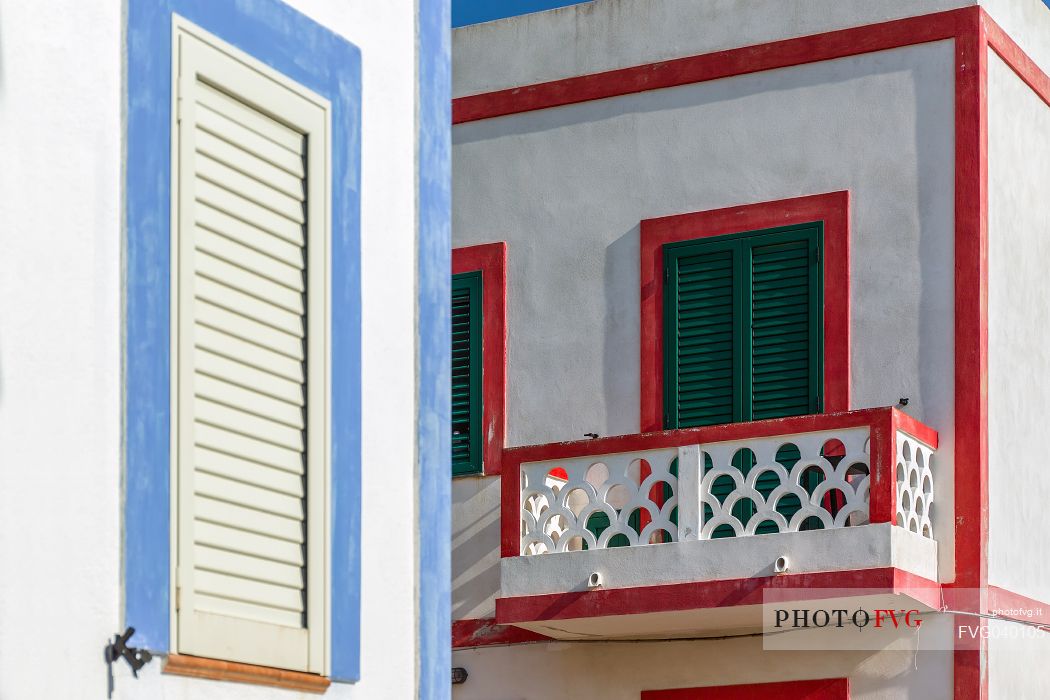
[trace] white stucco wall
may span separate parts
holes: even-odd
[[[1033,439],[1045,433],[1050,407],[1050,281],[1045,264],[1050,258],[1050,202],[1046,188],[1050,178],[1050,109],[994,53],[989,62],[989,342],[988,356],[989,490],[989,583],[1044,601],[1050,601],[1050,568],[1043,553],[1050,551],[1050,513],[1045,504],[1050,489],[1050,474],[1040,450],[1025,449]]]
[[[604,435],[637,432],[639,425],[638,325],[639,305],[638,226],[640,219],[844,189],[851,190],[852,408],[893,405],[901,395],[911,397],[908,411],[943,432],[950,429],[952,388],[953,110],[951,42],[941,42],[463,124],[454,128],[454,246],[508,240],[508,445],[579,439],[588,430]]]
[[[121,361],[121,3],[24,2],[0,0],[0,297],[0,548],[4,574],[0,579],[0,698],[105,697],[105,665],[101,662],[104,642],[120,621]]]
[[[5,700],[48,698],[106,698],[107,684],[103,647],[122,628],[121,327],[123,28],[122,3],[0,0],[0,355],[0,549],[5,575],[0,578],[0,696]],[[415,695],[415,531],[404,524],[415,521],[415,174],[415,1],[292,0],[290,4],[361,47],[363,62],[362,245],[363,290],[362,681],[354,686],[332,685],[327,698],[407,698]],[[160,675],[160,659],[149,664],[135,681],[123,661],[116,664],[115,698],[222,700],[313,697],[286,690]]]
[[[988,625],[988,671],[990,700],[1011,700],[1050,697],[1050,672],[1045,661],[1050,657],[1050,633],[1012,622],[1002,621],[990,621]]]
[[[941,578],[951,580],[954,550],[952,538],[953,351],[953,43],[941,42],[464,124],[453,128],[453,239],[455,247],[506,239],[508,243],[508,446],[577,439],[588,431],[606,435],[639,431],[639,220],[653,217],[846,189],[851,191],[852,408],[895,405],[902,395],[911,398],[907,411],[940,432],[936,520]],[[491,551],[470,562],[454,553],[454,618],[491,609],[495,578],[487,564],[498,547],[498,522],[476,516],[498,507],[498,486],[474,484],[455,487],[454,536],[480,550],[483,537]]]
[[[904,700],[908,698],[947,700],[952,697],[952,652],[915,652],[908,650],[845,652],[837,651],[791,652],[763,651],[761,639],[744,638],[701,642],[586,643],[560,642],[454,651],[453,664],[467,669],[469,676],[465,684],[453,686],[454,700],[578,700],[582,698],[601,698],[605,700],[638,700],[642,690],[843,677],[849,678],[852,700]],[[923,626],[924,645],[932,643],[930,635],[947,636],[949,618],[942,618]]]

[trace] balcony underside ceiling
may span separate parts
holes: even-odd
[[[937,579],[937,542],[886,523],[844,528],[503,558],[501,565],[502,597],[497,602],[497,622],[517,626],[557,638],[677,637],[753,631],[760,628],[763,591],[770,588],[790,590],[805,598],[834,597],[830,589],[851,589],[845,594],[856,608],[858,597],[897,607],[916,605],[900,598],[936,605],[939,598]],[[601,575],[602,587],[590,590],[586,583],[594,572]],[[788,570],[775,575],[774,562],[783,556]]]

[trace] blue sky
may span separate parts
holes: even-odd
[[[517,15],[576,4],[580,4],[580,0],[452,0],[452,26],[456,27],[471,24]]]

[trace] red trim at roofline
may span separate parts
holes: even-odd
[[[955,588],[980,589],[987,583],[988,500],[987,495],[988,450],[987,445],[987,249],[987,47],[983,9],[969,8],[955,41],[955,307],[955,452]],[[955,700],[970,700],[988,698],[987,641],[982,633],[977,649],[957,641],[953,659]],[[965,601],[967,607],[983,610],[983,600]],[[987,623],[981,618],[976,622],[983,628]]]
[[[941,607],[941,587],[938,583],[892,567],[870,569],[793,574],[615,589],[603,589],[496,599],[496,619],[501,625],[556,620],[706,609],[763,604],[763,588],[799,590],[800,598],[807,599],[806,592],[811,589],[877,589],[892,593],[904,593],[931,607]]]
[[[663,246],[668,243],[818,221],[824,222],[824,395],[825,413],[849,411],[850,353],[850,330],[849,191],[835,192],[663,217],[641,221],[640,230],[641,299],[640,314],[640,365],[641,387],[640,428],[643,433],[663,429]]]
[[[549,641],[551,637],[517,627],[497,624],[494,618],[482,618],[478,619],[463,619],[452,621],[452,648],[456,649],[482,646],[516,644]]]
[[[482,320],[483,324],[482,355],[482,422],[484,439],[483,456],[483,475],[496,475],[500,473],[506,429],[506,361],[507,337],[506,307],[507,267],[507,243],[498,242],[452,249],[452,275],[477,270],[482,271]]]
[[[776,698],[786,700],[849,700],[849,682],[847,678],[826,679],[746,684],[727,686],[718,686],[642,691],[640,700],[751,700],[755,698]]]
[[[1005,32],[993,19],[985,14],[983,20],[987,43],[992,49],[1046,104],[1050,107],[1050,78]]]
[[[972,7],[818,34],[671,60],[457,98],[452,101],[452,120],[455,124],[658,89],[672,87],[839,58],[922,43],[953,38],[972,18]]]
[[[520,556],[520,468],[522,463],[700,444],[867,426],[871,428],[870,453],[872,479],[869,510],[871,522],[895,522],[896,511],[895,466],[896,452],[895,445],[896,429],[903,430],[936,450],[939,443],[937,432],[894,408],[874,408],[847,412],[813,415],[600,438],[505,449],[502,457],[503,470],[501,482],[501,557]]]

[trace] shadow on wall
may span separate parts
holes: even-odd
[[[637,433],[640,427],[639,399],[640,393],[640,271],[639,267],[640,225],[636,225],[607,246],[604,263],[604,297],[605,305],[602,379],[607,431],[611,435]]]
[[[484,119],[456,125],[453,131],[453,145],[459,145],[512,136],[551,131],[572,126],[658,112],[666,112],[695,107],[729,103],[757,95],[855,83],[867,77],[897,73],[903,68],[900,62],[866,60],[865,55],[802,65],[744,75],[727,80],[716,80],[685,84],[674,88],[641,92],[565,105],[556,109],[546,109],[507,115],[497,119]]]
[[[453,498],[454,508],[451,559],[452,581],[452,619],[491,617],[495,614],[495,599],[500,593],[500,515],[499,511],[500,477],[481,477],[466,477],[455,479],[453,485]]]
[[[944,438],[951,427],[946,415],[931,414],[931,407],[951,405],[954,392],[951,383],[943,380],[952,377],[954,368],[946,368],[935,360],[939,357],[953,358],[954,338],[954,229],[945,230],[936,223],[943,212],[938,210],[939,203],[952,200],[951,184],[919,176],[917,198],[919,203],[918,220],[919,227],[918,258],[920,287],[918,305],[918,329],[919,387],[901,387],[901,396],[915,397],[919,401],[908,412],[923,421],[935,426]],[[937,102],[943,95],[930,95],[916,85],[914,97],[918,106],[914,139],[920,173],[934,171],[940,161],[939,153],[944,146],[942,141],[952,137],[944,133],[943,125],[934,116],[937,112]],[[954,74],[947,79],[954,82]]]
[[[916,83],[914,95],[918,114],[913,135],[919,172],[917,197],[918,203],[918,273],[917,328],[918,346],[914,350],[918,367],[918,387],[899,385],[901,396],[915,397],[907,412],[939,430],[942,449],[940,465],[953,463],[954,427],[955,294],[954,225],[944,226],[941,221],[954,222],[954,179],[928,176],[940,167],[943,149],[951,150],[955,134],[937,116],[939,102],[945,99],[944,94],[931,94]],[[954,534],[953,515],[955,511],[954,466],[948,479],[944,473],[936,478],[947,487],[938,492],[938,502],[932,512],[934,532],[940,533],[938,555],[940,576],[951,579],[954,568]],[[954,70],[945,77],[946,85],[954,85]],[[882,398],[888,402],[893,399],[884,394]]]

